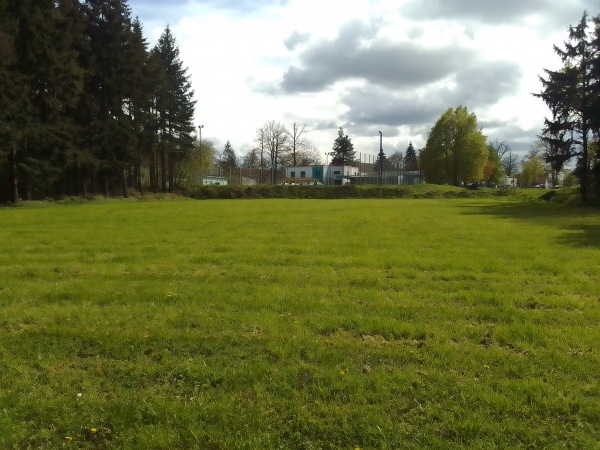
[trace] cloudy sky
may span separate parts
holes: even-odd
[[[600,13],[596,0],[345,0],[129,0],[133,15],[140,18],[150,45],[154,44],[167,24],[171,27],[191,79],[196,98],[196,125],[203,124],[202,138],[211,140],[220,148],[229,139],[239,156],[255,146],[256,130],[269,120],[279,121],[290,127],[295,121],[311,130],[307,137],[323,153],[330,151],[340,125],[350,137],[357,152],[375,155],[379,149],[379,130],[384,134],[383,146],[386,155],[405,150],[411,140],[418,149],[425,145],[427,134],[437,119],[447,108],[464,105],[477,116],[484,133],[491,140],[506,141],[516,152],[525,152],[536,139],[547,111],[542,101],[530,95],[541,90],[538,78],[544,68],[555,69],[562,65],[553,51],[553,44],[561,45],[567,36],[568,27],[577,23],[586,9],[592,17]]]

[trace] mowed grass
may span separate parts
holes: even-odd
[[[569,448],[599,448],[600,436],[600,210],[497,199],[386,200],[123,201],[67,206],[0,209],[0,448],[215,449]]]

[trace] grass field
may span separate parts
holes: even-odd
[[[600,210],[511,200],[468,199],[128,201],[0,208],[0,448],[215,449],[600,448]]]

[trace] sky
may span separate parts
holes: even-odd
[[[188,69],[196,101],[195,125],[203,125],[202,139],[212,141],[219,150],[228,139],[239,156],[243,155],[256,146],[257,130],[271,119],[290,127],[295,122],[309,130],[306,136],[323,156],[330,151],[341,127],[351,140],[358,155],[378,154],[381,130],[385,155],[405,151],[411,141],[417,150],[425,146],[429,130],[444,111],[462,105],[477,116],[479,125],[489,140],[507,143],[515,153],[525,153],[537,139],[548,111],[543,102],[531,94],[541,92],[540,76],[545,68],[555,70],[563,65],[552,48],[567,40],[569,26],[578,24],[585,9],[593,17],[600,13],[596,0],[345,0],[128,0],[133,17],[139,17],[150,45],[154,45],[167,25],[171,28],[184,66]]]

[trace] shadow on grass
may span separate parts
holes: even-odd
[[[558,244],[576,247],[591,247],[600,248],[600,209],[595,207],[567,206],[563,205],[527,202],[508,202],[488,205],[473,205],[465,207],[464,215],[489,215],[504,219],[519,220],[538,225],[550,227],[566,232],[557,239]]]

